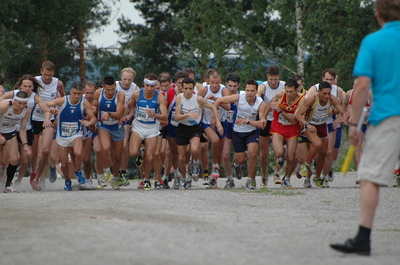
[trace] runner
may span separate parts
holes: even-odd
[[[145,75],[144,82],[144,88],[136,91],[132,95],[132,97],[126,109],[130,110],[136,104],[135,117],[132,123],[132,133],[130,141],[129,151],[130,157],[135,157],[139,154],[142,141],[144,141],[146,151],[145,156],[146,166],[145,164],[143,187],[146,191],[151,189],[150,179],[150,175],[153,170],[154,164],[154,154],[156,149],[158,137],[160,133],[159,126],[161,121],[167,121],[167,117],[166,98],[157,90],[158,78],[155,74],[150,73]],[[155,186],[164,184],[159,182],[163,180],[156,180]]]
[[[61,165],[61,170],[65,179],[65,183],[64,190],[68,191],[72,191],[72,183],[70,179],[69,168],[69,155],[71,158],[73,163],[75,175],[77,177],[79,184],[85,184],[85,177],[83,177],[81,170],[83,159],[82,154],[83,146],[84,126],[88,127],[96,124],[97,120],[92,110],[89,102],[82,97],[83,93],[83,85],[78,82],[74,82],[71,86],[69,93],[71,95],[62,97],[46,103],[48,107],[60,107],[57,118],[57,134],[56,139],[58,146],[58,152]],[[84,111],[89,116],[90,120],[86,120]]]
[[[44,178],[42,178],[43,172],[50,158],[50,179],[55,181],[57,177],[55,167],[58,162],[55,141],[52,149],[52,146],[55,135],[55,131],[53,127],[50,127],[45,124],[45,111],[37,104],[32,115],[32,122],[34,134],[34,140],[32,148],[32,169],[30,177],[32,188],[36,190],[42,189],[44,184]],[[65,96],[64,87],[63,83],[57,78],[53,77],[55,73],[55,66],[51,61],[47,61],[42,64],[41,71],[41,76],[34,77],[38,80],[42,87],[37,93],[42,97],[44,104],[59,97]],[[52,123],[55,119],[53,115],[50,117]],[[39,181],[41,177],[43,181],[40,185]],[[50,154],[52,150],[54,152]]]
[[[214,105],[217,109],[222,104],[234,103],[237,107],[237,113],[233,131],[234,160],[233,165],[236,171],[236,175],[243,175],[240,171],[242,167],[239,165],[246,163],[246,159],[248,159],[248,177],[246,183],[246,188],[253,191],[256,187],[256,183],[255,179],[257,168],[257,159],[259,144],[259,128],[265,128],[266,124],[266,105],[261,98],[256,95],[258,86],[257,82],[253,78],[245,82],[245,91],[242,91],[238,94],[228,96],[217,99]]]
[[[20,131],[19,132],[20,138],[22,142],[23,150],[26,154],[26,156],[30,156],[31,152],[31,149],[27,141],[26,126],[29,121],[30,114],[30,110],[27,106],[28,100],[28,93],[21,91],[19,91],[12,100],[8,99],[0,102],[0,145],[5,147],[5,152],[8,157],[7,176],[4,192],[13,192],[15,191],[11,186],[14,175],[17,169],[17,166],[20,160],[20,156],[17,138],[17,125],[19,124]]]
[[[261,84],[258,89],[257,96],[261,97],[264,101],[266,106],[278,91],[284,90],[284,82],[279,80],[280,76],[279,68],[276,66],[270,66],[267,71],[266,78],[267,76],[267,81]],[[262,173],[262,185],[266,186],[269,177],[268,170],[268,159],[270,147],[270,142],[271,136],[270,129],[271,123],[273,119],[273,114],[271,112],[267,114],[267,122],[266,127],[260,130],[260,165]],[[279,175],[279,172],[274,172],[274,180],[275,184],[281,184],[282,182]]]
[[[106,76],[103,80],[104,84],[102,89],[96,90],[94,97],[93,105],[97,110],[98,121],[97,125],[99,141],[101,145],[102,158],[103,169],[97,174],[102,174],[101,184],[97,187],[103,188],[110,182],[112,189],[119,190],[118,176],[120,168],[123,145],[125,134],[124,128],[121,121],[124,113],[124,108],[125,96],[123,92],[117,90],[115,79],[111,76]],[[111,175],[110,168],[111,164],[113,164],[113,172]],[[109,153],[111,150],[111,159]]]
[[[312,180],[315,187],[323,187],[323,181],[320,176],[326,155],[328,144],[328,133],[326,124],[329,114],[330,109],[333,105],[336,114],[342,114],[343,112],[341,104],[337,97],[331,95],[331,84],[323,80],[319,85],[318,93],[312,96],[305,98],[295,113],[295,117],[302,126],[301,134],[298,139],[299,147],[304,144],[301,154],[300,161],[300,173],[305,178],[304,187],[311,188],[310,180],[311,174],[310,166],[317,153],[318,157],[316,163],[316,176]]]
[[[285,89],[282,91],[278,91],[277,93],[267,106],[267,114],[271,108],[275,110],[273,114],[274,118],[272,121],[270,133],[273,134],[272,141],[276,164],[278,164],[279,159],[284,156],[284,145],[286,141],[287,159],[285,174],[281,184],[287,189],[292,189],[290,178],[294,170],[295,164],[295,156],[297,145],[297,138],[300,132],[300,126],[297,120],[295,119],[294,114],[304,96],[298,92],[298,84],[296,80],[292,79],[288,79],[285,84]],[[268,182],[266,181],[260,185],[263,189],[267,186],[262,186]]]

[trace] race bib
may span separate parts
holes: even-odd
[[[65,137],[69,137],[74,135],[78,133],[79,126],[77,122],[61,122],[61,136]]]
[[[101,122],[105,125],[114,125],[118,123],[118,120],[114,119],[110,117],[105,121],[103,121]],[[105,113],[106,112],[102,111],[101,114]]]
[[[172,111],[171,114],[171,120],[170,124],[176,127],[177,127],[179,123],[180,122],[176,121],[175,116],[175,111]]]

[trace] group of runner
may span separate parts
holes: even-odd
[[[71,179],[76,178],[83,189],[111,187],[116,190],[130,184],[127,172],[129,159],[134,157],[142,180],[137,188],[151,190],[150,176],[154,173],[154,189],[169,189],[172,178],[174,189],[186,189],[201,178],[205,187],[217,188],[222,166],[227,179],[224,188],[235,188],[234,176],[238,179],[247,176],[246,189],[256,189],[256,174],[260,155],[261,179],[260,188],[267,188],[269,176],[268,162],[271,141],[275,160],[274,183],[288,189],[292,188],[290,180],[293,172],[299,178],[304,178],[304,187],[328,187],[334,176],[332,169],[336,161],[340,145],[342,125],[349,123],[347,111],[351,111],[352,91],[346,93],[336,85],[337,75],[333,69],[323,70],[321,82],[312,85],[307,91],[300,76],[296,75],[284,82],[280,80],[280,72],[278,66],[270,66],[267,71],[267,81],[261,83],[251,79],[244,82],[243,90],[239,90],[242,78],[234,73],[227,74],[224,83],[219,72],[212,69],[208,70],[204,78],[204,83],[196,83],[194,70],[188,69],[178,71],[173,78],[167,73],[155,74],[146,74],[141,88],[133,82],[137,73],[131,68],[122,68],[119,82],[111,76],[105,76],[101,82],[73,83],[69,89],[69,95],[65,95],[63,83],[54,76],[55,66],[49,60],[42,65],[39,76],[24,75],[17,82],[13,91],[7,92],[0,91],[0,119],[1,169],[6,171],[5,192],[12,192],[19,189],[24,175],[29,171],[31,187],[35,190],[44,189],[46,169],[51,183],[57,180],[57,168],[65,180],[64,190],[72,190]],[[357,164],[362,148],[360,144],[354,158]],[[282,180],[279,174],[286,161]],[[211,155],[212,165],[209,171],[209,149]],[[93,184],[92,175],[97,179],[97,184]],[[12,184],[19,165],[18,176]],[[231,156],[232,146],[234,151],[233,160]],[[95,156],[92,164],[92,150]],[[365,125],[361,132],[365,133]]]

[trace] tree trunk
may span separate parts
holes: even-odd
[[[84,84],[86,83],[85,71],[85,67],[84,48],[84,40],[82,22],[81,17],[79,17],[78,34],[79,52],[79,72],[81,83]]]
[[[299,75],[303,78],[304,78],[304,51],[303,47],[302,24],[303,19],[302,16],[302,7],[299,2],[301,0],[297,0],[295,5],[296,23],[297,44],[297,71]]]

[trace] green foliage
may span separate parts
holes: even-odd
[[[50,2],[38,0],[22,0],[20,1],[6,1],[0,10],[0,71],[13,83],[22,75],[27,73],[32,74],[38,74],[42,62],[46,60],[52,60],[56,65],[57,69],[67,66],[71,69],[76,69],[68,71],[72,76],[59,76],[65,81],[75,78],[78,71],[78,65],[76,61],[78,54],[78,26],[82,27],[84,36],[88,36],[89,30],[98,28],[107,23],[107,17],[110,13],[110,7],[105,0],[59,0]]]

